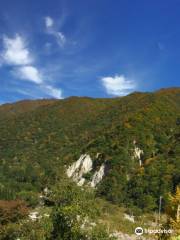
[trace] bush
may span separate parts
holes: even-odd
[[[28,215],[28,210],[27,206],[24,201],[18,200],[6,201],[0,200],[0,224],[2,225],[6,224],[10,222],[15,222],[22,218],[23,218]]]
[[[28,191],[22,191],[16,196],[22,200],[26,201],[30,207],[35,207],[39,202],[39,198],[37,193],[36,192]]]

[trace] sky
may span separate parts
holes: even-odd
[[[154,91],[161,88],[180,86],[180,0],[153,0],[149,1],[141,0],[20,0],[0,0],[0,104],[27,99],[55,98],[62,99],[71,96],[108,97],[116,97],[123,96],[135,91]]]

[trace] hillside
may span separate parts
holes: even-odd
[[[153,211],[158,211],[159,197],[163,197],[162,210],[166,208],[169,192],[174,193],[176,188],[180,183],[180,88],[163,89],[153,93],[144,93],[136,92],[124,97],[108,99],[100,99],[73,97],[62,100],[50,100],[24,101],[12,104],[0,105],[0,200],[8,200],[23,199],[33,206],[37,202],[32,200],[35,195],[41,193],[45,187],[50,188],[62,181],[66,174],[68,167],[78,160],[82,154],[88,154],[92,161],[92,168],[81,175],[87,182],[92,180],[93,176],[100,168],[104,164],[106,170],[94,190],[96,197],[115,205],[128,209],[130,213],[136,214],[149,213]]]

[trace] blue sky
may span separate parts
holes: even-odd
[[[0,0],[0,103],[11,102],[26,99],[49,98],[65,98],[71,96],[110,97],[122,96],[134,91],[151,91],[165,87],[179,86],[180,68],[180,0],[154,0],[148,1],[140,0],[39,0]]]

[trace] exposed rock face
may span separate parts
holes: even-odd
[[[93,176],[92,180],[90,184],[90,186],[94,188],[95,186],[96,188],[96,186],[102,179],[105,173],[105,166],[106,165],[102,164],[99,170],[100,171],[96,171]]]
[[[39,217],[39,212],[35,211],[33,213],[32,211],[29,215],[29,218],[33,221],[35,221],[40,218],[42,217],[40,215]]]
[[[134,223],[135,221],[134,216],[132,215],[124,214],[124,218],[128,220],[129,221]]]
[[[78,186],[83,186],[85,182],[85,178],[81,177],[81,178],[77,183]]]
[[[68,177],[73,179],[77,184],[77,185],[82,186],[85,184],[86,180],[83,176],[83,175],[92,171],[93,174],[93,163],[91,158],[90,155],[86,154],[83,155],[81,155],[79,159],[68,168],[66,172]],[[95,188],[96,186],[102,179],[105,174],[105,164],[102,164],[99,169],[98,171],[95,171],[90,182],[87,182],[87,186],[88,185],[92,187]]]
[[[141,159],[142,155],[144,154],[143,149],[142,151],[139,147],[135,146],[134,151],[134,158]]]
[[[138,147],[136,143],[136,141],[132,142],[134,143],[135,147],[134,146],[133,157],[134,159],[138,159],[139,161],[139,165],[142,166],[142,157],[144,154],[143,150]]]
[[[93,163],[90,156],[87,154],[83,154],[85,155],[81,155],[80,158],[67,169],[67,173],[66,171],[68,177],[73,179],[79,186],[82,186],[84,184],[85,180],[82,176],[87,173],[91,171],[92,169]]]

